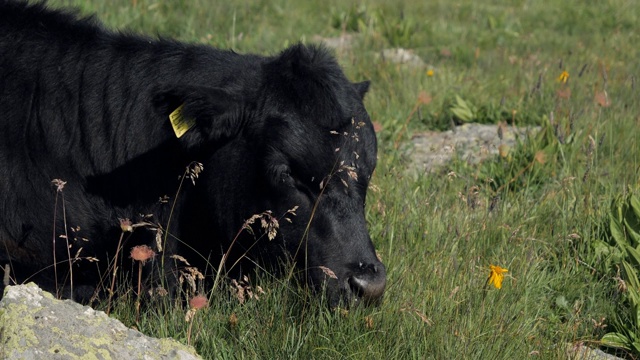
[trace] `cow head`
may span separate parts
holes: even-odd
[[[310,284],[319,289],[325,286],[330,303],[378,300],[385,291],[386,269],[378,259],[367,229],[364,213],[367,188],[376,164],[377,146],[374,129],[362,102],[370,83],[350,83],[332,56],[322,49],[297,45],[275,57],[262,59],[257,70],[250,77],[240,74],[232,90],[199,86],[175,87],[160,94],[157,104],[171,104],[170,108],[184,103],[184,116],[195,119],[195,126],[180,140],[201,157],[205,170],[184,216],[187,229],[199,229],[188,238],[217,238],[203,241],[216,251],[225,253],[246,219],[268,209],[279,224],[276,238],[245,236],[233,243],[232,253],[237,257],[245,256],[260,264],[284,254],[295,262]],[[296,217],[287,212],[295,208]]]

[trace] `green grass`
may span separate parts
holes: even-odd
[[[351,80],[373,80],[365,102],[373,120],[381,124],[379,164],[372,183],[380,190],[370,191],[366,210],[372,238],[388,269],[388,289],[381,307],[352,309],[347,313],[328,309],[321,300],[301,289],[263,274],[252,281],[267,291],[259,299],[241,305],[224,287],[213,294],[210,308],[197,312],[191,340],[203,358],[431,359],[465,359],[566,358],[566,345],[584,342],[595,346],[624,306],[612,270],[602,267],[590,244],[600,237],[609,202],[628,187],[638,189],[640,157],[637,128],[640,121],[640,36],[636,30],[640,15],[632,1],[614,0],[592,2],[570,1],[370,1],[355,3],[335,0],[212,2],[203,0],[162,2],[147,0],[112,1],[52,0],[52,5],[72,4],[88,14],[94,12],[109,26],[248,52],[273,54],[292,43],[312,41],[315,35],[330,37],[348,31],[356,36],[354,47],[337,55]],[[417,175],[407,170],[406,157],[393,146],[398,135],[405,143],[414,132],[449,127],[452,120],[449,108],[457,95],[487,112],[480,120],[487,122],[505,121],[519,125],[550,125],[551,112],[560,133],[513,148],[510,156],[471,166],[459,161],[436,173]],[[136,325],[134,301],[124,298],[116,306],[115,315],[149,335],[170,336],[187,343],[185,308],[147,309]],[[429,77],[425,68],[414,68],[376,61],[376,54],[387,47],[410,47],[435,72]],[[501,290],[484,286],[492,263],[509,269]],[[434,99],[410,119],[406,133],[401,130],[423,90]],[[605,90],[611,103],[607,108],[595,104],[594,95]],[[563,69],[571,75],[566,85],[556,81]],[[489,179],[512,186],[496,188]],[[546,152],[542,162],[534,157],[539,151]],[[569,99],[557,94],[571,88]]]

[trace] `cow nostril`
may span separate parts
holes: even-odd
[[[349,285],[353,294],[366,302],[369,302],[377,300],[381,297],[384,292],[386,284],[386,273],[382,265],[372,264],[358,266],[360,267],[360,272],[351,276],[349,279]]]
[[[371,264],[365,265],[362,263],[360,263],[360,269],[364,271],[366,273],[372,273],[374,274],[378,272],[378,266],[375,264]]]

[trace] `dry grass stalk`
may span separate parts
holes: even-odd
[[[55,179],[51,182],[56,188],[56,193],[54,205],[53,233],[53,255],[54,277],[54,283],[56,291],[56,298],[59,298],[58,285],[57,265],[56,248],[56,229],[58,201],[58,196],[63,190],[67,182],[60,179]]]
[[[256,286],[255,289],[251,286],[250,282],[247,276],[243,276],[243,278],[239,281],[233,278],[231,282],[232,286],[231,291],[233,296],[238,300],[240,304],[244,304],[247,299],[253,299],[259,302],[259,296],[265,293],[263,289],[259,286]]]
[[[327,267],[323,266],[319,266],[319,269],[323,271],[322,272],[330,278],[335,279],[337,280],[338,278],[332,270]]]

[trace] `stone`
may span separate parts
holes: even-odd
[[[412,50],[401,48],[393,48],[389,49],[385,49],[375,56],[377,58],[388,62],[407,65],[413,67],[422,67],[426,66],[425,62],[423,61],[421,57],[415,54]]]
[[[582,343],[579,342],[574,344],[568,343],[566,345],[566,353],[568,359],[593,360],[623,360],[623,359],[614,355],[606,353],[599,349],[593,349]]]
[[[313,41],[316,42],[322,43],[326,46],[330,48],[335,49],[338,51],[348,50],[351,49],[355,40],[355,36],[351,34],[347,34],[345,33],[338,37],[333,37],[327,38],[317,35],[313,37]]]
[[[499,125],[468,123],[443,132],[433,131],[415,134],[412,138],[409,153],[411,161],[411,168],[421,172],[431,172],[448,164],[455,156],[471,163],[477,163],[490,157],[498,155],[502,146],[503,151],[508,151],[516,145],[517,137],[524,140],[528,134],[533,135],[539,131],[541,127],[522,127],[502,126],[502,140],[498,135]]]
[[[158,339],[149,337],[135,330],[128,328],[118,320],[108,317],[103,311],[97,311],[69,300],[57,300],[50,294],[40,289],[37,285],[31,283],[26,285],[7,286],[0,304],[0,358],[7,359],[141,359],[149,360],[158,359],[176,359],[185,360],[200,359],[193,348],[182,344],[173,339]]]

